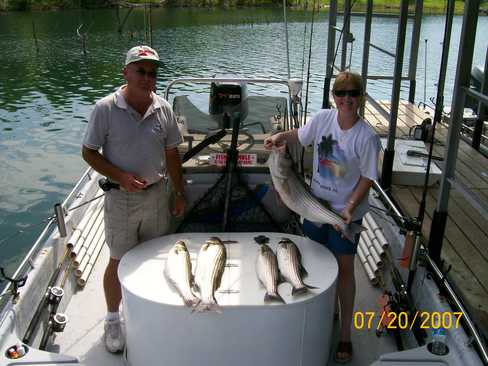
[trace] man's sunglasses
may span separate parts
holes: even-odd
[[[357,97],[361,96],[361,91],[358,89],[355,89],[351,90],[337,90],[333,91],[334,95],[338,97],[344,97],[347,95],[351,97]]]
[[[145,77],[146,75],[150,78],[155,79],[157,76],[157,72],[155,71],[146,71],[146,70],[142,68],[138,68],[135,70],[141,77]]]

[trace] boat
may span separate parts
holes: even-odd
[[[92,169],[86,171],[63,202],[55,205],[54,214],[15,273],[1,273],[5,286],[0,295],[0,365],[7,365],[151,365],[155,364],[188,365],[199,363],[219,365],[334,365],[333,352],[337,339],[337,319],[333,316],[337,267],[330,252],[302,235],[300,218],[285,206],[274,191],[266,162],[269,153],[263,147],[264,138],[275,132],[301,126],[300,114],[301,83],[296,80],[229,78],[178,78],[168,84],[165,95],[173,104],[184,139],[181,150],[189,209],[182,220],[173,219],[168,235],[143,243],[132,250],[122,259],[119,271],[123,289],[123,312],[127,342],[125,353],[116,355],[106,352],[102,340],[105,311],[101,280],[109,252],[104,244],[103,211],[104,178]],[[353,323],[354,365],[488,365],[486,347],[467,309],[459,299],[445,275],[411,232],[416,223],[399,209],[381,185],[376,182],[369,198],[373,209],[362,223],[368,229],[362,234],[356,264],[357,297]],[[213,236],[221,237],[230,254],[224,273],[224,283],[217,296],[222,313],[193,314],[168,287],[162,274],[167,253],[176,240],[187,241],[192,262],[201,243]],[[302,297],[294,298],[289,287],[281,288],[286,304],[268,305],[257,299],[264,295],[250,262],[257,252],[256,239],[264,235],[274,247],[284,237],[293,240],[302,251],[304,267],[309,267],[309,282],[319,288]],[[207,84],[208,113],[192,101],[190,96],[172,92],[176,84]],[[292,149],[290,153],[305,179],[309,171],[307,150]],[[283,88],[280,96],[266,96],[266,89]],[[252,94],[253,86],[259,86],[258,93]]]
[[[196,329],[185,335],[175,332],[174,336],[167,331],[187,322],[198,324],[205,330],[220,316],[227,316],[217,328],[227,335],[230,330],[224,327],[235,319],[258,319],[262,323],[269,321],[258,311],[269,310],[263,304],[247,310],[249,314],[238,313],[236,304],[221,305],[223,314],[205,318],[208,326],[200,325],[199,314],[189,315],[177,301],[161,313],[161,303],[154,309],[147,298],[133,289],[123,294],[128,340],[127,352],[123,355],[112,355],[105,351],[101,342],[105,309],[100,278],[108,256],[103,237],[103,190],[99,187],[104,178],[90,168],[82,177],[63,203],[56,205],[56,216],[51,220],[2,294],[1,337],[2,365],[81,364],[91,365],[152,364],[166,353],[158,351],[173,338],[171,358],[177,364],[182,352],[178,335],[185,337],[184,348],[198,349],[197,357],[202,357],[202,337]],[[125,279],[139,276],[138,285],[146,275],[153,294],[159,281],[163,282],[162,267],[159,279],[153,262],[167,251],[178,238],[192,243],[191,255],[195,255],[198,243],[210,236],[218,235],[225,240],[243,242],[235,261],[254,256],[253,238],[263,234],[275,239],[285,236],[294,238],[303,248],[312,245],[301,234],[299,218],[281,203],[273,189],[266,163],[267,153],[262,143],[266,135],[294,125],[286,109],[297,95],[296,81],[259,79],[185,79],[170,82],[166,94],[171,100],[171,88],[182,83],[207,83],[222,95],[243,95],[248,86],[267,84],[278,85],[286,89],[289,97],[248,96],[248,103],[233,104],[225,113],[226,103],[218,102],[209,109],[217,113],[205,113],[191,102],[190,97],[176,95],[172,98],[181,129],[185,134],[185,145],[182,149],[187,196],[190,209],[183,220],[172,222],[172,233],[140,246],[147,248],[132,259],[153,264],[153,275],[132,269],[133,264],[121,262],[121,277]],[[359,293],[354,322],[355,364],[392,365],[400,361],[418,365],[436,362],[452,365],[481,365],[482,361],[474,348],[469,345],[470,336],[460,326],[462,318],[469,315],[451,307],[439,297],[436,283],[428,278],[429,266],[419,267],[412,291],[407,294],[405,284],[410,270],[399,267],[396,258],[401,258],[405,240],[394,220],[377,210],[368,217],[368,230],[361,240],[358,264],[357,272]],[[272,327],[293,322],[293,311],[269,328],[265,338],[246,343],[255,353],[224,347],[211,362],[236,357],[238,365],[256,361],[250,354],[262,356],[259,345],[263,341],[268,351],[273,342],[289,342],[291,350],[296,348],[295,338],[279,335],[295,333]],[[327,319],[329,326],[325,330],[327,347],[316,347],[312,350],[300,349],[299,360],[308,360],[306,364],[317,364],[318,359],[329,359],[334,340],[332,303]],[[445,355],[432,354],[431,328],[446,325],[446,342],[449,352]],[[379,186],[369,199],[373,205],[387,211],[396,209]],[[316,295],[285,305],[294,310],[313,302]],[[322,285],[326,303],[332,298],[335,281]],[[261,123],[255,123],[257,117],[245,111],[256,103],[262,113]],[[247,276],[242,275],[242,281],[258,282],[253,272],[246,269]],[[231,164],[226,161],[234,156],[228,152],[241,148],[241,156]],[[233,328],[233,337],[243,344],[245,338],[237,329],[245,328]],[[235,290],[242,299],[250,285]],[[220,297],[223,304],[232,296],[223,292]],[[411,323],[413,310],[422,322]],[[331,259],[331,254],[317,252],[316,256],[324,255],[325,261]],[[170,312],[172,321],[157,319]],[[210,130],[201,127],[211,120],[214,124]],[[313,258],[304,256],[305,265],[313,264]],[[137,327],[134,322],[141,326],[135,338],[132,327]],[[203,121],[189,122],[200,115],[205,115]],[[279,364],[296,364],[283,358]],[[236,133],[240,125],[244,130],[242,134]],[[311,339],[322,339],[312,332]],[[151,329],[150,322],[161,324]],[[380,319],[385,312],[391,318]],[[162,339],[163,343],[154,343],[154,339]],[[237,271],[231,265],[226,271]],[[220,132],[221,141],[214,138]],[[329,276],[335,279],[333,269]],[[394,313],[399,320],[391,319]],[[318,352],[319,356],[307,357]]]

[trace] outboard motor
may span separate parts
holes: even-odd
[[[210,89],[209,113],[218,123],[221,128],[231,128],[236,118],[241,123],[246,117],[248,112],[247,97],[247,86],[243,83],[218,83],[212,82]]]
[[[481,91],[481,87],[484,79],[484,73],[485,73],[483,65],[474,65],[471,71],[470,80],[470,87],[479,92]],[[465,102],[465,108],[470,108],[474,111],[478,111],[478,101],[474,98],[467,94]]]

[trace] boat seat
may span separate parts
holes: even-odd
[[[275,116],[286,112],[287,103],[287,99],[283,97],[257,96],[250,96],[247,98],[248,108],[248,112],[246,117],[242,122],[241,128],[247,128],[249,132],[255,134],[270,133],[273,129],[273,125],[271,121]],[[201,134],[220,129],[219,122],[210,115],[202,111],[191,102],[188,96],[175,96],[173,103],[173,110],[178,117],[179,121],[184,121],[186,131],[191,134]]]

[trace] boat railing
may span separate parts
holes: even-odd
[[[43,221],[47,222],[42,232],[40,233],[35,242],[18,266],[11,278],[18,279],[25,275],[29,271],[29,267],[33,268],[32,262],[42,248],[45,244],[47,239],[52,233],[56,226],[56,215],[52,215]],[[67,208],[75,199],[80,198],[78,195],[83,186],[90,180],[93,173],[93,169],[89,168],[85,172],[81,178],[62,203],[61,206],[62,211],[67,213]],[[7,282],[0,292],[0,312],[11,298],[13,282]]]
[[[455,173],[453,168],[454,164],[453,159],[449,159],[449,155],[454,153],[449,149],[447,153],[446,163],[445,172],[446,170],[445,178],[451,187],[455,189],[476,209],[485,217],[488,216],[488,208],[478,196],[468,187],[458,180],[456,178]],[[478,101],[480,105],[484,105],[485,109],[488,105],[488,96],[479,92],[468,86],[460,87],[458,93],[458,98],[462,101],[461,105],[464,105],[465,100],[468,95]],[[460,124],[455,121],[462,121],[462,112],[461,108],[455,108],[452,114],[451,123],[459,126],[460,131]],[[451,126],[450,127],[449,133],[456,133],[456,129]]]
[[[169,100],[171,89],[177,84],[192,84],[203,83],[207,84],[214,83],[235,83],[246,84],[281,85],[287,88],[288,102],[288,110],[292,112],[289,116],[291,117],[292,121],[287,120],[286,116],[288,116],[285,110],[285,119],[283,128],[286,130],[292,128],[300,127],[303,123],[303,118],[298,118],[298,109],[301,104],[300,97],[302,90],[302,80],[293,78],[287,80],[271,78],[215,78],[179,78],[172,81],[167,85],[164,96],[166,100]]]
[[[235,83],[258,84],[278,84],[283,85],[288,87],[290,98],[291,96],[291,87],[290,83],[292,80],[269,79],[261,78],[203,78],[179,78],[170,82],[167,86],[165,92],[165,99],[168,100],[170,92],[172,87],[177,84],[192,83],[210,83],[214,82],[221,83]]]
[[[464,306],[462,301],[455,291],[445,275],[429,255],[427,249],[420,243],[420,251],[423,257],[426,261],[434,278],[436,283],[446,291],[446,293],[452,301],[451,306],[455,307],[454,311],[458,311],[463,314],[462,321],[465,329],[475,345],[485,364],[488,364],[488,350],[481,336],[466,307]],[[373,185],[375,190],[385,205],[393,212],[392,216],[397,220],[400,221],[400,225],[406,224],[407,218],[395,204],[381,186],[378,181],[374,180]],[[412,255],[412,259],[416,256]]]

